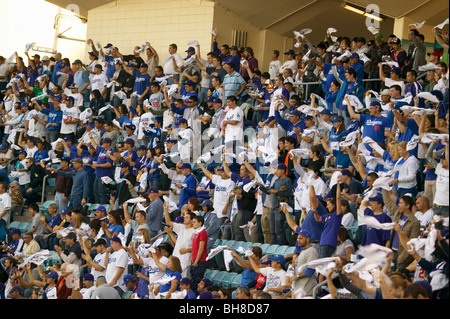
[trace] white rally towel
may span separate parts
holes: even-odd
[[[225,245],[221,245],[211,250],[206,259],[207,260],[209,260],[213,258],[213,257],[217,255],[224,250],[228,248],[229,247]]]
[[[420,98],[424,98],[424,99],[434,103],[438,103],[440,102],[437,97],[429,92],[421,92],[416,95]]]
[[[363,218],[363,222],[367,225],[373,228],[378,229],[385,230],[389,230],[393,229],[394,225],[394,223],[380,223],[375,217],[371,216],[364,216]]]
[[[419,29],[424,25],[426,21],[423,21],[419,23],[415,23],[409,24],[409,26],[413,26],[417,29]]]
[[[308,34],[312,32],[312,29],[306,28],[303,29],[299,31],[293,31],[293,32],[295,36],[295,37],[299,37],[304,38],[306,34]]]
[[[441,68],[432,62],[427,63],[429,64],[423,65],[418,67],[418,70],[422,72],[432,70],[436,70]]]
[[[448,17],[445,21],[440,24],[435,26],[433,29],[443,29],[448,23],[449,25],[449,19]]]

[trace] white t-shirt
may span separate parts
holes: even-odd
[[[91,296],[94,291],[95,291],[96,287],[97,286],[93,286],[90,288],[83,288],[79,291],[83,298],[84,299],[91,299]]]
[[[121,287],[123,282],[123,278],[128,272],[128,252],[123,249],[119,249],[121,250],[115,251],[109,257],[109,261],[108,265],[106,269],[105,277],[108,284],[113,280],[116,275],[118,268],[123,268],[124,270],[121,275],[117,281],[115,285]]]
[[[188,228],[183,224],[178,223],[174,223],[173,227],[173,231],[178,235],[177,239],[172,255],[178,257],[180,261],[183,271],[184,271],[186,267],[190,264],[191,260],[191,253],[187,253],[183,254],[180,253],[180,248],[191,248],[193,239],[194,231],[194,227]]]
[[[66,134],[75,133],[78,124],[67,124],[64,122],[65,120],[72,121],[76,119],[79,119],[80,117],[81,112],[80,112],[79,108],[74,106],[69,108],[66,104],[61,104],[61,109],[63,112],[63,117],[61,123],[61,128],[60,133],[62,134]]]
[[[213,207],[216,213],[218,218],[222,218],[227,216],[225,211],[225,215],[223,212],[226,203],[229,199],[229,195],[235,186],[235,182],[231,180],[231,178],[225,180],[221,178],[221,177],[217,175],[212,175],[212,182],[215,186],[214,195]]]
[[[150,123],[151,125],[154,121],[153,120],[154,115],[152,113],[148,112],[141,115],[139,121],[138,138],[141,139],[143,138],[144,134],[144,130],[149,130],[150,128]]]
[[[315,179],[312,178],[310,184],[308,185],[304,184],[303,183],[304,187],[300,201],[302,206],[301,207],[306,209],[308,212],[310,208],[309,191],[309,185],[313,185],[316,195],[320,195],[324,198],[328,192],[328,188],[326,184],[321,178]]]
[[[95,263],[105,268],[104,270],[100,271],[96,270],[93,266],[91,269],[91,273],[94,277],[94,283],[96,283],[97,278],[101,276],[105,276],[106,270],[107,265],[105,263],[105,259],[106,253],[97,253],[94,258],[93,261]]]
[[[421,227],[426,227],[431,221],[434,215],[434,212],[431,208],[424,213],[418,211],[415,213],[415,217],[419,220]]]
[[[102,73],[98,75],[97,74],[92,77],[91,85],[92,91],[95,90],[99,90],[100,92],[101,93],[106,85],[109,83],[108,79],[105,73]]]
[[[268,292],[267,291],[267,289],[272,288],[278,288],[284,285],[285,283],[285,279],[286,273],[287,272],[282,269],[275,271],[275,269],[271,267],[263,267],[265,268],[260,268],[260,270],[261,274],[267,277],[265,286],[264,291]],[[272,296],[273,297],[279,295],[279,293],[276,293],[271,291],[269,292]]]
[[[174,70],[172,57],[176,58],[175,59],[175,62],[178,67],[181,67],[183,64],[183,60],[179,54],[177,53],[176,53],[172,55],[165,60],[164,61],[164,73],[167,75],[174,75],[179,73]]]
[[[162,271],[156,264],[152,257],[148,257],[150,258],[144,258],[143,261],[144,262],[143,267],[145,268],[149,267],[148,271],[149,283],[153,283],[157,281],[163,277],[165,272]],[[168,261],[168,257],[162,256],[159,260],[159,262],[165,265],[167,265]]]
[[[28,121],[28,126],[27,135],[35,137],[44,136],[46,131],[44,126],[39,122],[36,122],[32,117],[36,116],[40,119],[46,121],[47,117],[46,115],[42,113],[35,110],[30,110],[32,111],[29,111],[26,117],[26,121]]]
[[[238,123],[234,125],[229,124],[226,126],[225,133],[225,143],[232,141],[238,141],[243,139],[243,124],[244,114],[242,110],[239,106],[238,106],[233,109],[230,108],[228,112],[225,115],[225,120],[228,121],[238,121]]]
[[[279,70],[279,73],[282,74],[285,69],[291,69],[294,77],[298,70],[298,65],[296,60],[294,58],[293,60],[289,60],[284,62]]]
[[[0,194],[0,213],[4,211],[6,209],[11,209],[12,206],[11,199],[10,195],[7,193],[3,193],[5,194]],[[9,221],[9,216],[10,212],[8,212],[1,218],[7,222]]]
[[[279,71],[282,65],[281,61],[277,60],[275,61],[271,61],[269,67],[269,71],[268,71],[270,75],[270,79],[273,80],[279,75]]]
[[[83,106],[84,99],[82,94],[81,93],[77,93],[73,94],[71,90],[71,89],[66,88],[64,91],[64,93],[65,95],[73,97],[75,101],[74,104],[75,107]]]
[[[57,291],[56,286],[48,288],[45,291],[47,299],[57,299]]]
[[[436,168],[435,173],[437,175],[436,182],[436,191],[434,201],[433,203],[437,205],[445,206],[449,206],[449,170],[443,168],[441,163],[439,163]]]

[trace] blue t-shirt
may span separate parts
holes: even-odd
[[[338,215],[336,211],[331,214],[327,214],[326,216],[322,216],[322,223],[324,223],[324,228],[320,238],[320,246],[327,245],[336,248],[338,243],[337,238],[338,233],[341,223],[343,215],[342,213]]]
[[[311,235],[311,240],[314,241],[319,241],[321,237],[324,228],[324,224],[315,220],[313,211],[311,210],[310,210],[305,217],[305,218],[302,224],[301,228],[309,231]],[[317,213],[321,216],[325,216],[329,213],[328,212],[325,206],[324,206],[319,201],[319,204],[317,208]]]
[[[96,160],[97,164],[101,164],[110,163],[113,165],[113,161],[108,157],[106,155],[107,152],[110,151],[112,155],[112,150],[107,150],[100,146],[97,146],[96,151],[98,155]],[[97,167],[95,170],[95,175],[99,177],[102,177],[107,176],[112,178],[112,165],[111,167],[107,167],[105,168],[101,167]]]
[[[140,74],[142,73],[138,71],[134,71],[133,74],[135,81],[133,91],[140,95],[142,95],[149,86],[150,88],[150,75],[146,73],[147,74]]]
[[[165,275],[166,276],[170,277],[174,277],[180,281],[182,278],[182,276],[180,272],[178,271],[172,271],[168,268],[166,268]],[[169,291],[171,287],[171,282],[168,283],[160,286],[160,288],[159,292],[162,293]],[[178,284],[177,290],[179,289],[179,285]]]
[[[385,246],[386,242],[390,239],[390,230],[386,230],[378,229],[368,226],[367,227],[361,245],[368,245],[373,243],[381,246]],[[378,223],[391,223],[392,219],[388,215],[384,213],[376,215],[373,212],[370,208],[366,208],[364,212],[364,216],[371,216],[377,219]]]
[[[377,143],[381,143],[385,144],[385,140],[386,138],[384,134],[385,129],[388,128],[390,129],[392,125],[388,119],[382,116],[378,117],[370,116],[371,115],[360,114],[360,122],[364,127],[362,138],[366,137],[370,137]]]

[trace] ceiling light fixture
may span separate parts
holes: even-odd
[[[368,13],[363,10],[356,7],[346,4],[345,3],[344,8],[348,10],[372,19],[379,21],[383,21],[383,18],[380,17],[371,13]]]

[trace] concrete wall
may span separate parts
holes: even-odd
[[[168,0],[164,1],[156,0],[117,0],[119,1],[90,10],[88,14],[88,26],[87,37],[100,42],[103,46],[110,43],[118,47],[121,54],[131,54],[135,46],[143,44],[147,41],[158,51],[161,61],[168,57],[168,46],[172,43],[176,43],[178,47],[178,53],[184,58],[188,40],[196,40],[200,43],[201,52],[204,57],[210,51],[211,43],[211,36],[208,30],[212,28],[214,5],[208,1],[182,0]],[[86,47],[86,57],[90,48]]]
[[[212,39],[209,30],[217,29],[217,41],[219,45],[225,44],[232,45],[232,30],[241,30],[247,32],[247,46],[252,47],[259,62],[261,69],[268,70],[271,50],[276,49],[282,51],[293,47],[293,39],[280,36],[269,30],[262,31],[257,27],[221,6],[210,1],[198,0],[118,0],[112,3],[90,10],[88,14],[88,22],[87,37],[100,42],[103,46],[110,42],[118,47],[121,54],[130,54],[136,45],[140,45],[148,41],[158,51],[161,61],[168,57],[168,45],[175,42],[178,46],[178,53],[184,58],[188,40],[197,40],[200,45],[202,58],[208,53],[212,48]],[[86,46],[84,54],[86,60],[90,48]]]

